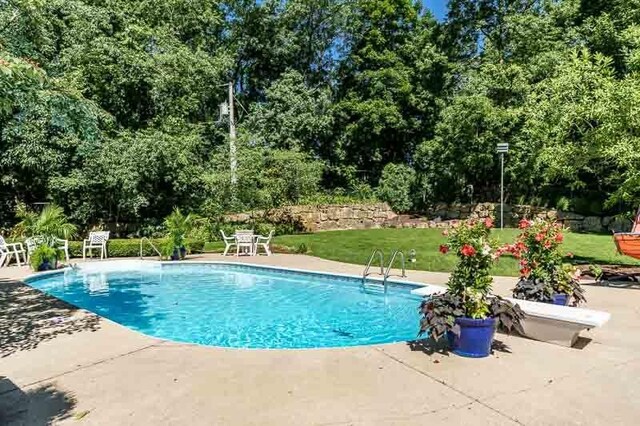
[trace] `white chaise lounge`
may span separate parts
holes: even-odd
[[[581,331],[603,326],[610,319],[611,313],[581,308],[562,306],[516,299],[505,298],[520,305],[526,316],[523,326],[526,337],[541,341],[569,347],[575,344]],[[412,290],[411,294],[422,296],[429,296],[447,290],[443,287],[431,285]]]
[[[18,266],[21,266],[23,262],[27,261],[24,249],[22,243],[7,243],[0,234],[0,268],[5,264],[6,261],[7,266],[13,256]],[[20,260],[22,255],[22,261]]]

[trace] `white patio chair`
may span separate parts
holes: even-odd
[[[270,242],[274,234],[274,230],[271,230],[267,237],[260,235],[257,236],[255,241],[255,245],[254,254],[256,255],[260,254],[258,253],[260,246],[262,246],[267,256],[269,256],[272,254],[270,250]]]
[[[25,240],[25,242],[27,253],[27,259],[28,259],[38,246],[44,243],[44,239],[43,239],[39,237],[30,237]]]
[[[227,237],[224,232],[224,231],[220,230],[223,240],[225,244],[225,249],[223,255],[224,256],[226,256],[229,250],[232,246],[236,245],[236,239],[235,235]]]
[[[27,262],[25,251],[23,245],[20,243],[7,243],[1,235],[0,238],[0,268],[7,262],[7,266],[11,260],[11,257],[14,257],[16,262],[18,266],[22,266],[22,264]],[[21,258],[21,254],[22,256],[22,261]]]
[[[83,260],[86,259],[86,252],[88,251],[90,256],[92,257],[92,252],[93,248],[101,250],[101,259],[108,258],[107,249],[107,242],[109,238],[109,231],[95,231],[89,233],[89,238],[83,241]]]
[[[245,252],[252,256],[253,255],[254,243],[255,239],[253,230],[240,230],[235,232],[236,246],[236,256],[239,256],[241,249],[247,249]]]
[[[63,251],[65,255],[66,262],[69,263],[70,256],[69,255],[69,241],[64,239],[57,238],[55,239],[56,247],[57,249]]]

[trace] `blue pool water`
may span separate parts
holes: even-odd
[[[226,264],[154,264],[155,266],[91,272],[69,270],[64,273],[39,277],[28,281],[30,285],[58,298],[148,335],[175,341],[240,348],[308,348],[350,346],[413,340],[416,336],[419,322],[418,307],[420,299],[410,294],[411,286],[390,285],[386,296],[363,291],[360,280],[353,278]]]

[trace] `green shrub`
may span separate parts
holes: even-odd
[[[415,181],[415,172],[411,167],[401,164],[388,163],[385,167],[382,173],[377,190],[377,194],[380,199],[389,203],[395,212],[404,212],[408,211],[412,208],[411,189]]]
[[[107,244],[107,252],[109,257],[140,257],[140,239],[110,239]],[[71,257],[82,257],[82,251],[83,243],[80,241],[69,241],[69,252]],[[193,240],[187,239],[186,241],[188,248],[191,253],[198,253],[203,252],[205,243],[200,240]],[[157,254],[146,241],[143,245],[143,256],[157,256]],[[152,239],[151,241],[159,250],[167,244],[168,239]],[[99,256],[100,251],[94,249],[93,253],[94,257]]]
[[[53,267],[53,264],[56,260],[58,256],[58,250],[45,244],[44,244],[37,247],[30,256],[29,261],[30,265],[34,271],[38,271],[41,265],[45,262],[49,262]]]
[[[294,253],[299,254],[305,254],[309,252],[309,250],[306,244],[305,243],[301,243],[294,248]]]

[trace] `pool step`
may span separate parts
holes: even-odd
[[[362,283],[362,287],[364,291],[368,293],[383,294],[386,292],[386,285],[385,281],[373,280],[368,280],[364,278]]]

